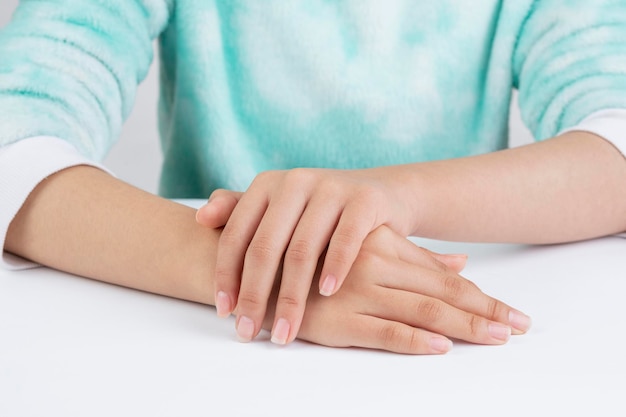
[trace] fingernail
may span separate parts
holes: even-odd
[[[206,209],[208,206],[208,204],[206,204],[196,210],[195,219],[198,223],[202,224],[202,214]]]
[[[446,353],[451,350],[453,345],[451,341],[448,339],[440,337],[434,337],[429,340],[429,345],[432,350],[438,353]]]
[[[506,341],[510,338],[511,332],[511,328],[508,326],[497,324],[489,324],[488,329],[488,334],[495,339],[502,341]]]
[[[208,206],[211,202],[211,201],[215,199],[216,195],[215,193],[211,193],[211,194],[207,200],[204,206]]]
[[[509,322],[511,326],[520,331],[525,332],[531,327],[532,321],[530,317],[518,311],[512,310],[509,313]]]
[[[197,223],[200,223],[200,211],[202,210],[198,209],[195,214],[195,219]]]
[[[290,326],[289,321],[283,318],[279,318],[274,327],[271,339],[271,342],[277,344],[282,345],[286,344],[289,336]]]
[[[232,310],[229,296],[223,291],[219,291],[216,296],[216,300],[215,301],[217,313],[218,317],[225,318],[229,316]]]
[[[238,321],[237,326],[237,330],[238,340],[241,342],[251,342],[254,332],[254,323],[251,319],[246,316],[241,316]]]
[[[324,296],[328,296],[332,295],[334,290],[337,283],[337,279],[332,275],[328,275],[324,280],[320,289],[320,294]]]

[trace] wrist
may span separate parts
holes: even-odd
[[[389,227],[397,233],[404,236],[415,236],[419,235],[423,222],[426,216],[427,203],[431,200],[426,196],[429,194],[428,179],[421,168],[421,164],[415,163],[385,167],[377,169],[376,176],[383,180],[384,186],[393,202],[395,213],[394,224],[388,224]]]
[[[180,236],[181,240],[176,252],[176,262],[169,266],[168,276],[172,277],[168,281],[172,286],[168,290],[168,295],[187,300],[215,306],[214,293],[214,276],[216,253],[221,229],[207,228],[198,224],[195,220],[195,210],[185,207],[178,216],[178,220],[183,228]]]

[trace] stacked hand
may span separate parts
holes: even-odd
[[[443,335],[489,344],[506,342],[513,328],[516,333],[526,331],[530,323],[526,316],[483,294],[471,283],[458,275],[466,260],[462,255],[439,255],[417,247],[405,238],[411,231],[411,213],[394,184],[372,170],[348,171],[313,169],[299,169],[288,171],[271,171],[259,175],[244,194],[219,189],[197,213],[197,221],[208,227],[224,227],[218,247],[215,282],[215,298],[218,315],[227,316],[234,311],[237,315],[236,326],[240,340],[249,341],[258,334],[270,307],[274,309],[271,341],[283,345],[297,337],[329,345],[355,345],[418,353],[440,353],[448,350],[450,343]],[[276,282],[280,282],[275,301],[268,304]],[[315,275],[319,277],[315,291],[310,288]],[[333,323],[331,327],[320,328],[321,323]],[[282,268],[280,280],[275,279]]]
[[[528,317],[499,301],[484,294],[471,282],[459,276],[456,268],[449,267],[437,260],[433,253],[417,246],[385,226],[381,226],[367,236],[341,290],[331,297],[325,297],[311,289],[298,338],[327,346],[344,347],[352,346],[379,349],[408,354],[444,354],[452,348],[452,342],[448,337],[474,343],[491,345],[506,343],[512,332],[517,334],[525,332],[531,324]]]

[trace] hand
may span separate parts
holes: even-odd
[[[283,262],[281,285],[277,301],[276,314],[288,323],[289,333],[283,343],[292,341],[298,332],[308,294],[319,257],[326,251],[318,292],[328,296],[339,290],[353,263],[366,236],[377,227],[384,224],[401,234],[409,235],[409,216],[404,203],[390,181],[386,181],[380,170],[347,171],[316,169],[297,169],[288,171],[270,171],[260,174],[244,195],[219,191],[213,194],[206,205],[197,212],[198,223],[212,227],[220,227],[225,224],[217,251],[215,286],[215,298],[218,315],[227,317],[237,306],[238,316],[238,335],[242,341],[249,341],[258,334],[279,265]]]
[[[407,354],[441,354],[450,350],[453,344],[448,337],[480,344],[495,345],[507,343],[510,335],[524,333],[530,328],[530,319],[524,314],[481,292],[476,285],[462,277],[432,256],[430,252],[413,244],[383,225],[368,235],[343,287],[332,297],[324,297],[314,290],[310,291],[298,338],[327,346],[372,348]],[[266,318],[265,328],[274,328],[272,338],[285,338],[290,332],[279,316],[272,316],[271,311]]]
[[[216,229],[224,227],[241,197],[245,193],[223,189],[218,189],[212,193],[207,203],[196,212],[196,220],[204,226]],[[467,259],[467,255],[463,254],[442,254],[431,251],[425,248],[420,248],[424,251],[449,268],[459,273],[464,269]]]

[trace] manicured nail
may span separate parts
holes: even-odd
[[[198,209],[195,214],[195,219],[197,223],[200,223],[200,209]]]
[[[272,333],[271,342],[277,344],[282,345],[286,344],[289,336],[290,326],[289,321],[283,318],[277,320]]]
[[[237,330],[238,340],[241,342],[251,342],[254,332],[254,323],[251,319],[246,316],[241,316],[238,321],[237,326]]]
[[[495,339],[502,341],[506,341],[510,338],[511,332],[511,327],[507,326],[493,323],[488,325],[488,334]]]
[[[202,224],[201,221],[202,221],[201,216],[204,215],[200,213],[203,213],[205,211],[209,204],[205,204],[196,211],[195,218],[196,222]]]
[[[337,283],[337,279],[332,275],[328,275],[324,280],[320,289],[320,294],[324,296],[328,296],[332,295],[335,289]]]
[[[232,310],[229,296],[223,291],[219,291],[216,295],[216,299],[215,301],[217,313],[218,317],[224,318],[229,316]]]
[[[429,345],[431,349],[435,352],[440,353],[446,353],[451,350],[453,345],[451,341],[448,339],[440,337],[434,337],[429,340]]]
[[[530,317],[518,311],[512,310],[509,313],[509,322],[511,326],[520,331],[525,332],[531,327],[532,321]]]

